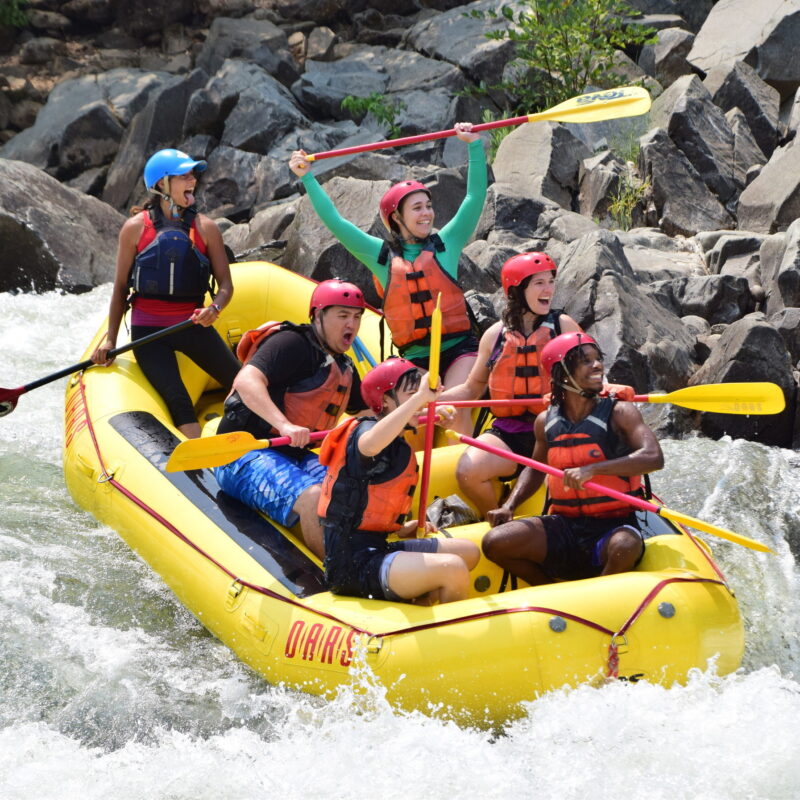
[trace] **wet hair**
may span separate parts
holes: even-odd
[[[563,362],[556,362],[551,369],[551,382],[552,400],[557,405],[562,406],[568,390],[564,388],[563,384],[569,382],[567,371],[572,375],[576,366],[584,360],[583,351],[583,347],[588,345],[594,348],[598,351],[601,360],[605,357],[598,346],[587,342],[583,345],[574,348],[568,352]],[[564,368],[566,364],[566,372]]]

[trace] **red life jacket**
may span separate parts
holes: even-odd
[[[550,391],[549,382],[540,374],[539,353],[545,344],[560,333],[559,317],[563,312],[559,309],[550,311],[537,327],[526,337],[520,332],[502,328],[489,363],[490,372],[488,384],[491,399],[540,398]],[[491,407],[492,414],[496,417],[514,417],[533,414],[533,407],[522,405],[520,406],[499,406]],[[494,355],[499,349],[499,355]]]
[[[384,264],[390,253],[389,277],[385,291],[375,277],[374,282],[379,295],[383,300],[383,313],[392,335],[392,340],[401,353],[411,345],[427,344],[430,338],[431,316],[434,310],[437,294],[441,293],[442,329],[442,340],[469,333],[471,324],[463,291],[453,279],[444,271],[436,260],[434,252],[443,250],[444,246],[438,236],[434,234],[427,239],[413,264],[398,254],[389,251],[388,246],[383,249],[378,260]]]
[[[407,453],[405,460],[399,459],[377,478],[367,475],[366,481],[351,477],[343,468],[346,462],[347,444],[356,427],[364,418],[350,418],[327,435],[321,447],[319,461],[328,469],[322,484],[318,515],[335,521],[353,519],[352,530],[387,534],[398,530],[402,527],[411,508],[413,496],[417,481],[418,464],[413,451],[405,442],[401,442],[400,454]]]
[[[562,415],[557,405],[551,406],[547,413],[545,428],[549,450],[547,458],[548,464],[562,470],[621,457],[632,452],[613,431],[610,420],[616,400],[604,398],[599,400],[589,415],[577,423],[572,423]],[[562,478],[550,475],[547,480],[551,503],[549,513],[572,517],[586,516],[593,517],[618,517],[630,513],[631,505],[589,489],[572,489],[565,486]],[[592,481],[617,491],[633,495],[641,495],[641,475],[628,477],[599,475]]]
[[[294,424],[314,431],[331,429],[348,404],[353,377],[353,367],[349,362],[343,369],[333,357],[329,357],[324,364],[311,376],[288,388],[285,392],[283,414]],[[246,332],[237,345],[237,357],[245,364],[250,360],[260,345],[272,334],[281,330],[294,330],[302,334],[310,326],[304,325],[299,326],[286,322],[268,321],[257,328]]]

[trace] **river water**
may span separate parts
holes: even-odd
[[[771,544],[778,555],[763,554],[711,538],[717,560],[735,588],[745,618],[747,645],[742,670],[726,678],[698,671],[687,686],[617,685],[555,692],[530,702],[523,717],[497,732],[465,729],[443,720],[393,711],[366,676],[367,692],[343,692],[331,703],[267,685],[211,637],[114,532],[74,505],[64,485],[61,464],[63,380],[21,396],[16,411],[0,420],[0,798],[123,799],[153,798],[398,798],[402,797],[505,798],[798,798],[800,793],[800,575],[788,542],[800,546],[800,454],[740,441],[665,441],[667,467],[654,478],[654,487],[668,506]],[[0,294],[0,385],[11,389],[80,360],[84,346],[101,322],[110,292],[107,286],[81,296]]]

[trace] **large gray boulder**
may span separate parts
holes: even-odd
[[[0,292],[18,290],[41,292],[56,289],[80,292],[112,280],[114,275],[118,232],[125,218],[105,203],[68,188],[36,167],[21,161],[0,159],[0,239],[4,256],[0,264]]]
[[[737,213],[739,227],[761,233],[772,233],[786,230],[791,223],[800,216],[800,149],[794,141],[790,146],[775,151],[770,160],[762,169],[756,178],[744,189],[739,198]]]
[[[797,391],[788,352],[781,334],[767,322],[763,314],[753,313],[733,323],[725,329],[710,356],[690,380],[691,385],[737,382],[769,382],[777,384],[783,391],[787,404],[786,410],[779,415],[757,415],[703,414],[701,420],[701,430],[707,435],[717,438],[724,435],[757,441],[770,445],[788,447],[792,445],[793,422]]]

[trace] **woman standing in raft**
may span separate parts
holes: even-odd
[[[465,538],[412,538],[417,528],[417,520],[406,521],[417,480],[417,460],[403,434],[419,413],[442,392],[431,389],[427,379],[414,364],[403,358],[391,357],[364,376],[360,394],[375,416],[349,419],[326,436],[320,452],[320,463],[329,468],[322,485],[318,514],[323,520],[325,540],[325,581],[334,594],[398,601],[447,602],[466,598],[469,587],[469,572],[478,562],[480,555],[477,545]],[[402,540],[389,543],[385,537],[395,532]]]
[[[437,233],[433,232],[434,213],[429,189],[417,181],[405,181],[391,187],[380,201],[380,216],[390,235],[386,240],[367,234],[342,217],[308,168],[310,163],[304,150],[294,151],[289,162],[290,169],[301,179],[313,206],[322,221],[347,250],[371,271],[383,303],[383,311],[395,345],[403,357],[427,371],[430,352],[430,324],[437,293],[441,292],[442,323],[441,370],[444,387],[460,385],[465,380],[475,359],[478,342],[471,329],[471,320],[462,289],[458,286],[458,264],[460,253],[473,233],[483,209],[487,186],[486,160],[480,137],[471,131],[472,123],[456,123],[456,136],[469,145],[469,158],[466,196],[455,216]],[[470,412],[465,410],[458,413],[454,428],[463,433],[471,432]]]
[[[483,397],[488,385],[491,400],[542,398],[551,389],[539,365],[541,348],[558,334],[580,331],[578,324],[561,310],[552,308],[552,299],[555,288],[556,264],[547,254],[539,252],[529,252],[514,256],[505,262],[501,271],[501,283],[507,302],[500,321],[491,326],[481,337],[478,356],[465,383],[443,392],[442,400],[471,400]],[[516,463],[474,447],[468,447],[458,462],[457,479],[461,491],[477,508],[482,518],[498,505],[500,497],[500,479],[513,477],[517,471]],[[534,440],[533,424],[540,407],[520,405],[490,407],[495,419],[491,427],[479,439],[504,450],[528,457],[533,453]]]
[[[90,357],[95,364],[110,365],[109,351],[115,348],[118,331],[131,293],[131,339],[137,339],[190,318],[196,325],[139,347],[136,352],[136,359],[145,376],[163,399],[177,428],[188,438],[200,437],[200,430],[191,399],[180,376],[175,352],[182,352],[219,382],[228,391],[241,365],[212,326],[232,296],[233,288],[228,261],[219,229],[214,221],[196,211],[194,194],[198,174],[206,170],[207,162],[192,160],[186,153],[173,149],[164,149],[151,156],[144,168],[144,182],[147,189],[156,195],[141,208],[135,207],[120,231],[114,284],[109,307],[107,334]],[[202,307],[206,292],[212,292],[212,276],[218,288],[210,306]]]

